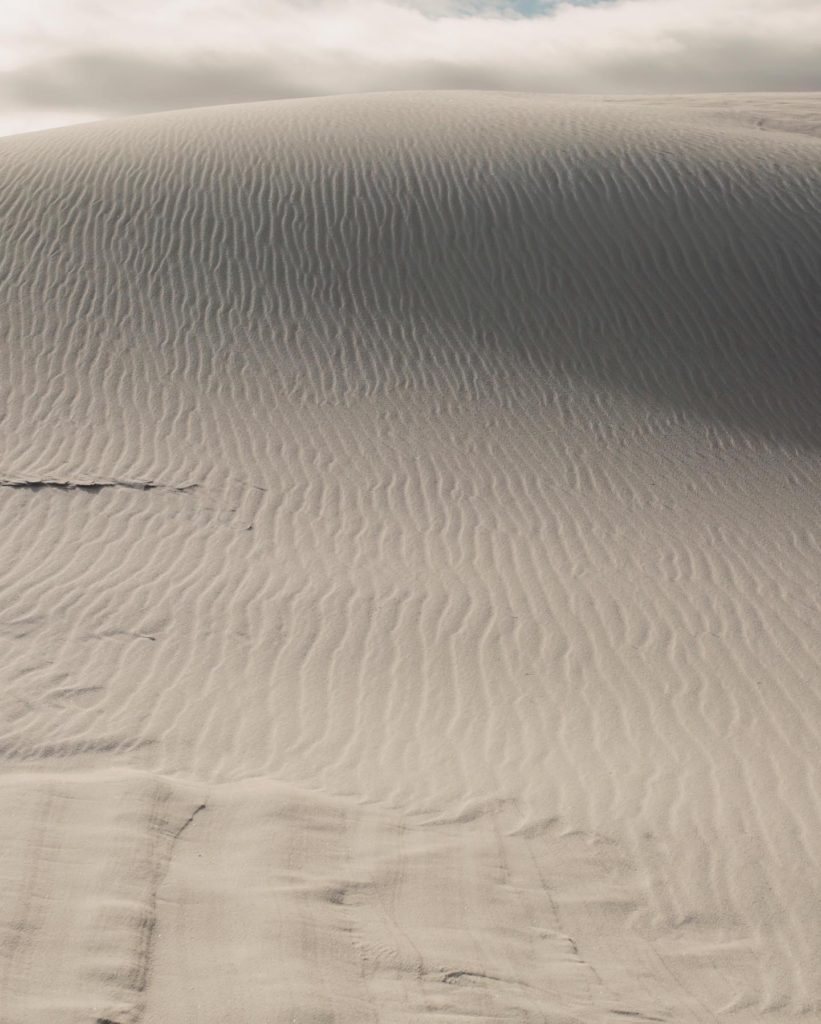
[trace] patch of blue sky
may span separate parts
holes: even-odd
[[[605,5],[613,0],[405,0],[407,6],[414,6],[435,17],[468,17],[472,16],[483,17],[535,18],[549,15],[558,9],[564,7],[589,7]]]

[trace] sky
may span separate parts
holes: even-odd
[[[453,88],[530,90],[568,93],[661,93],[739,91],[805,91],[821,89],[821,0],[512,0],[131,0],[2,0],[0,7],[0,136],[88,120],[213,104],[376,90]]]

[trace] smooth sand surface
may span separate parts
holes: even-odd
[[[772,1022],[821,1019],[821,340],[821,96],[611,100],[452,92],[309,99],[155,115],[0,140],[0,639],[0,1020],[5,1024],[335,1024],[370,1022]]]

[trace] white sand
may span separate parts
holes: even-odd
[[[821,1017],[821,544],[821,96],[606,101],[473,93],[411,93],[273,103],[159,115],[29,135],[0,141],[0,541],[2,672],[0,695],[0,1020],[5,1024],[359,1024],[366,1021],[771,1022]]]

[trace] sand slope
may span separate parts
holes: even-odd
[[[474,93],[408,93],[272,103],[158,115],[0,140],[0,542],[2,673],[0,692],[0,1021],[103,1024],[412,1021],[783,1021],[821,1013],[820,577],[821,419],[821,99],[809,96],[607,101]]]

